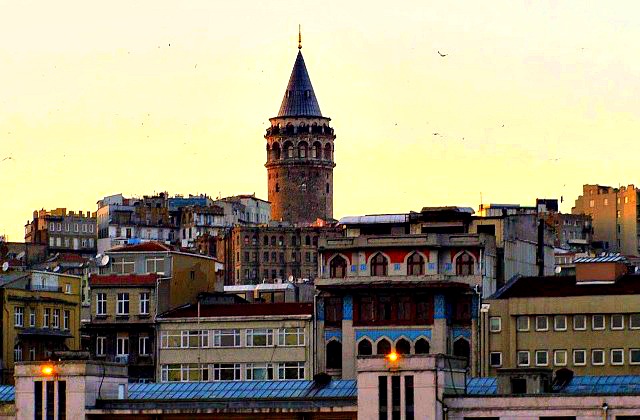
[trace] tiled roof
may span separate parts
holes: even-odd
[[[172,251],[173,248],[159,242],[149,241],[151,242],[145,242],[133,245],[126,245],[113,248],[107,251],[108,253],[119,252],[163,252]]]
[[[322,117],[319,105],[317,101],[303,57],[299,50],[285,94],[277,117],[309,116],[310,117]]]
[[[200,305],[200,317],[248,316],[272,315],[276,316],[281,315],[313,315],[313,304],[309,303],[291,303],[257,303],[235,304],[222,304]],[[168,311],[158,317],[171,319],[180,318],[189,318],[198,316],[198,304],[190,304]]]
[[[131,384],[129,388],[129,400],[235,400],[284,399],[324,399],[328,398],[337,399],[344,398],[355,399],[357,395],[357,386],[355,380],[333,380],[325,386],[321,386],[309,380],[293,380],[273,381],[237,381],[203,382],[156,383],[138,384]]]
[[[145,286],[150,285],[155,285],[158,275],[153,273],[148,274],[124,274],[120,275],[116,274],[110,275],[91,275],[89,281],[90,286],[132,286],[141,285]]]
[[[640,294],[640,275],[626,274],[611,284],[576,284],[576,276],[570,276],[521,277],[513,281],[508,283],[491,297],[497,299],[534,297],[558,297],[581,296],[617,295]]]
[[[577,376],[573,377],[569,384],[562,388],[554,388],[553,393],[562,394],[582,395],[599,394],[640,394],[640,376],[636,375],[621,375],[619,376]],[[497,395],[497,378],[493,377],[486,377],[484,378],[471,378],[467,380],[467,394],[472,395]]]

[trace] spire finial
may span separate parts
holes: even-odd
[[[299,23],[299,37],[298,42],[299,40],[298,46],[299,51],[302,47],[301,40],[301,26]]]

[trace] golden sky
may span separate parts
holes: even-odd
[[[96,211],[96,201],[109,194],[142,195],[166,190],[171,194],[207,193],[213,196],[252,193],[267,199],[264,132],[270,117],[276,116],[297,52],[297,27],[302,23],[304,56],[323,114],[332,118],[336,133],[334,185],[334,216],[417,210],[426,205],[465,205],[477,208],[482,193],[484,202],[533,204],[536,197],[565,197],[564,210],[569,209],[584,183],[619,184],[637,183],[640,124],[640,2],[528,1],[393,2],[355,1],[306,2],[264,1],[30,1],[0,0],[0,161],[0,186],[0,231],[16,242],[23,239],[23,227],[34,209],[62,207]]]

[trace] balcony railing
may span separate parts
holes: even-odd
[[[60,292],[62,291],[62,288],[58,286],[43,285],[31,284],[27,284],[26,290],[39,291]]]

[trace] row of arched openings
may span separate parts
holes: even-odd
[[[473,275],[475,270],[475,259],[471,254],[465,251],[457,255],[454,261],[457,275]],[[412,252],[406,260],[406,275],[425,275],[425,259],[423,255],[417,252]],[[373,256],[370,262],[370,276],[388,276],[389,259],[383,254],[379,252]],[[348,262],[344,257],[337,255],[330,260],[330,276],[333,278],[341,278],[346,277],[347,273]]]
[[[308,143],[304,141],[299,142],[296,147],[292,142],[288,141],[281,147],[278,142],[274,142],[272,146],[267,145],[267,149],[268,159],[272,160],[289,159],[296,157],[301,158],[308,158],[317,159],[332,160],[333,149],[331,143],[326,143],[324,148],[320,142],[315,142],[309,147]]]
[[[307,133],[314,134],[334,134],[334,129],[325,124],[321,125],[314,123],[310,125],[303,123],[298,126],[297,127],[290,123],[288,123],[285,127],[281,127],[280,124],[267,128],[267,135],[274,135],[282,133],[287,134]],[[306,94],[311,94],[308,90]]]

